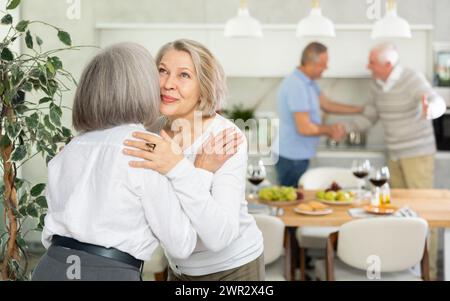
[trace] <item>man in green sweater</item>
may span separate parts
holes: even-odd
[[[363,112],[364,119],[354,121],[349,127],[364,130],[369,128],[379,120],[384,128],[385,140],[389,158],[388,164],[391,175],[391,184],[393,188],[433,188],[434,164],[434,157],[436,150],[434,134],[431,120],[440,117],[446,110],[445,102],[432,88],[423,75],[411,69],[402,67],[398,64],[399,55],[394,45],[389,43],[383,43],[373,48],[370,53],[367,68],[371,71],[373,80],[370,86],[369,100]],[[436,276],[437,238],[436,231],[432,231],[430,242],[430,271],[432,278]]]

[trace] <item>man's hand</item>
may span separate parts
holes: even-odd
[[[346,134],[346,130],[344,125],[340,123],[335,123],[337,124],[330,125],[330,132],[329,137],[334,140],[336,141],[340,141],[345,138]]]
[[[421,114],[422,119],[428,119],[428,113],[429,105],[428,101],[427,96],[425,93],[422,97],[421,101],[422,105],[422,116]]]

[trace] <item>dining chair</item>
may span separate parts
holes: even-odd
[[[344,189],[355,188],[358,186],[358,179],[354,177],[350,169],[333,167],[318,167],[306,171],[299,180],[299,184],[298,186],[308,190],[316,190],[325,189],[335,182]],[[296,237],[299,244],[300,272],[301,280],[306,280],[306,254],[308,249],[314,249],[323,250],[323,255],[325,256],[326,243],[329,234],[339,230],[335,227],[299,227],[296,232]]]
[[[278,218],[273,216],[260,214],[255,214],[254,217],[258,227],[262,233],[263,237],[264,245],[265,281],[282,281],[286,280],[284,276],[283,244],[285,227],[283,222]]]
[[[168,266],[168,262],[165,256],[164,251],[161,246],[158,246],[153,253],[150,260],[144,262],[144,266],[142,276],[143,281],[149,280],[162,281],[167,281]]]
[[[376,218],[368,218],[351,221],[341,226],[338,232],[330,234],[327,241],[327,254],[326,259],[317,261],[315,269],[317,280],[340,281],[367,281],[371,280],[392,281],[412,281],[429,280],[429,268],[427,246],[428,223],[421,218],[387,217],[378,217]],[[420,263],[421,267],[421,278],[413,273],[410,269]]]

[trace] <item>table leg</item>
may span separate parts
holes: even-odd
[[[443,253],[444,261],[444,280],[446,281],[450,281],[450,228],[445,228],[444,231],[444,250],[443,248],[444,255]]]
[[[295,234],[297,227],[286,227],[285,234],[285,277],[287,281],[295,281],[295,272],[298,265],[296,258],[299,250]]]

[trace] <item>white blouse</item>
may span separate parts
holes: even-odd
[[[46,191],[48,206],[42,237],[43,244],[47,249],[51,244],[52,235],[56,234],[73,238],[86,243],[115,248],[128,253],[141,260],[148,260],[160,242],[168,253],[177,258],[186,258],[193,252],[197,241],[197,235],[186,215],[182,210],[178,199],[168,179],[155,171],[132,168],[127,164],[131,158],[122,153],[124,139],[131,139],[133,131],[145,131],[142,125],[124,125],[105,130],[90,132],[74,138],[48,165],[48,183]]]

